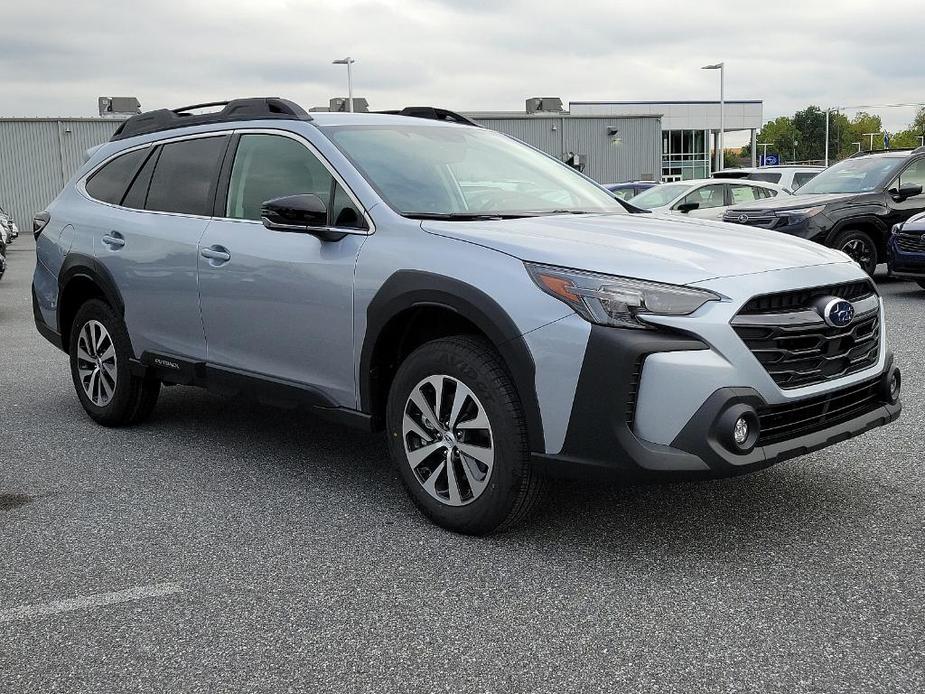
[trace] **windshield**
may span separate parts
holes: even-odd
[[[846,159],[826,169],[801,186],[799,190],[800,195],[831,193],[853,193],[870,192],[887,183],[902,159],[898,157],[881,156]]]
[[[663,184],[651,188],[632,198],[631,203],[638,207],[649,210],[667,205],[677,197],[691,189],[691,185],[687,184]]]
[[[445,216],[459,218],[479,216],[526,216],[572,212],[626,213],[626,209],[607,192],[567,166],[507,137],[489,130],[474,127],[403,125],[327,126],[325,132],[393,209],[407,216]]]

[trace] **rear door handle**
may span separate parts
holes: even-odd
[[[212,265],[219,265],[230,261],[231,255],[225,247],[218,245],[214,245],[209,247],[200,249],[201,256],[210,260]]]
[[[117,250],[125,246],[125,241],[123,236],[118,231],[113,231],[108,234],[104,235],[101,240],[110,250]]]

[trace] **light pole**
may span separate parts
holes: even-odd
[[[860,153],[861,151],[862,146],[862,142],[853,142],[852,144],[857,146],[857,153]]]
[[[834,109],[830,108],[826,110],[825,129],[825,167],[829,167],[829,158],[830,146],[829,139],[830,117],[831,111]]]
[[[717,170],[723,168],[724,162],[724,62],[704,66],[700,69],[711,70],[719,69],[720,73],[720,126],[718,148],[718,163]]]
[[[346,65],[347,69],[348,100],[347,111],[352,113],[353,109],[352,82],[351,66],[356,60],[348,56],[342,59],[333,60],[331,64],[342,65]]]
[[[870,145],[869,150],[873,152],[873,137],[876,135],[880,135],[882,131],[877,131],[879,132],[865,133],[862,135],[870,137]]]
[[[920,146],[925,146],[925,136],[918,136],[918,138]]]

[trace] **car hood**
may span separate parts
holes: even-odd
[[[731,209],[736,211],[752,209],[771,210],[782,210],[799,209],[828,204],[862,196],[867,194],[852,193],[826,194],[812,194],[802,195],[798,192],[791,196],[785,196],[781,198],[771,199],[735,205]]]
[[[422,228],[429,233],[481,245],[527,261],[677,284],[686,284],[715,278],[834,263],[850,262],[845,255],[811,242],[775,232],[725,223],[656,214],[619,214],[615,215],[565,215],[508,220],[460,221],[423,221]]]

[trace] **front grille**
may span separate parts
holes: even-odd
[[[800,400],[796,402],[762,407],[758,411],[760,433],[757,445],[762,446],[816,432],[846,421],[871,411],[883,403],[879,393],[879,378],[824,395]]]
[[[724,214],[723,221],[728,222],[742,224],[764,228],[772,228],[776,226],[780,219],[773,211],[763,210],[757,210],[741,211],[731,210]]]
[[[895,236],[899,248],[904,251],[918,253],[925,253],[925,235],[909,235],[900,233]]]
[[[876,364],[880,355],[880,328],[881,322],[879,301],[869,281],[802,290],[753,298],[732,321],[732,327],[775,382],[782,388],[789,389],[822,383],[864,370]],[[838,296],[852,301],[858,314],[847,327],[829,327],[811,304],[821,296]]]
[[[857,282],[828,285],[759,296],[753,298],[740,310],[739,315],[749,315],[790,311],[809,308],[815,299],[826,296],[835,296],[853,302],[860,301],[876,294],[873,284],[865,279]]]

